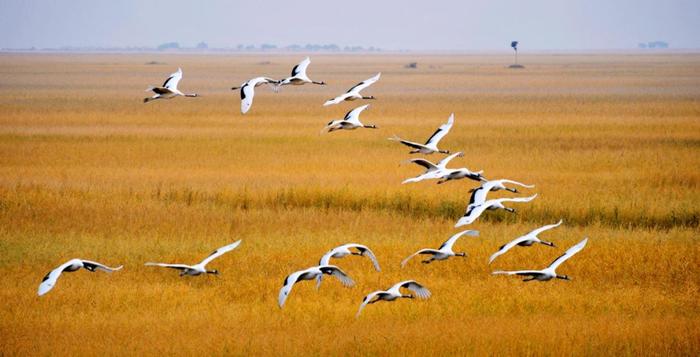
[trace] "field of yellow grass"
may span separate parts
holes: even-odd
[[[2,54],[0,58],[0,253],[0,355],[88,354],[341,355],[358,354],[695,355],[700,354],[700,187],[700,54],[543,54],[520,57],[524,70],[508,70],[508,55],[385,55],[313,56],[308,72],[311,78],[328,82],[328,86],[283,87],[279,94],[259,86],[251,112],[242,117],[237,93],[227,89],[254,76],[284,77],[303,56]],[[474,182],[399,184],[422,170],[406,162],[409,149],[386,139],[395,134],[411,139],[426,139],[453,111],[457,119],[442,147],[466,153],[450,165],[482,170],[487,178],[508,178],[537,185],[517,195],[539,194],[532,203],[512,205],[518,213],[488,212],[468,228],[480,230],[480,237],[463,237],[455,247],[469,256],[426,265],[414,261],[401,270],[399,261],[419,248],[435,247],[458,230],[452,226],[463,213]],[[376,254],[384,271],[375,273],[367,259],[354,257],[334,261],[358,283],[350,289],[327,277],[319,292],[311,281],[296,285],[283,310],[277,307],[277,294],[287,273],[314,265],[329,248],[348,242],[366,243]],[[381,70],[383,78],[364,93],[378,97],[362,115],[362,121],[380,128],[318,135],[324,124],[363,102],[321,107],[322,102]],[[573,280],[523,283],[517,278],[490,275],[496,269],[542,268],[584,236],[590,237],[587,247],[557,270]],[[364,294],[413,278],[433,291],[430,300],[373,304],[354,317]],[[37,286],[47,272],[74,256],[126,268],[111,275],[81,271],[63,276],[48,295],[36,297]],[[241,246],[210,264],[221,275],[179,278],[174,271],[143,266],[148,261],[195,263],[220,246],[240,239]],[[558,245],[514,249],[488,266],[488,257],[506,241],[561,218],[565,225],[541,236]],[[142,104],[147,85],[158,85],[179,66],[185,73],[179,89],[203,96]],[[496,191],[492,197],[517,196]],[[417,60],[417,70],[403,67]]]

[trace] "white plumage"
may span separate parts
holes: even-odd
[[[584,248],[589,238],[584,238],[583,240],[570,248],[562,255],[556,259],[546,268],[542,270],[530,270],[508,271],[495,271],[491,274],[498,275],[513,275],[526,276],[531,277],[522,281],[527,281],[535,280],[542,281],[547,281],[556,278],[566,280],[572,280],[566,275],[557,275],[556,268]]]
[[[83,268],[94,273],[97,270],[101,270],[110,273],[122,269],[123,266],[119,266],[115,268],[112,268],[96,262],[82,259],[72,259],[49,272],[43,279],[38,288],[38,295],[41,296],[52,290],[63,272],[73,272]]]
[[[376,271],[380,272],[381,270],[378,260],[374,254],[367,246],[355,243],[349,243],[334,248],[330,250],[322,256],[319,262],[319,266],[324,266],[329,264],[331,258],[338,259],[351,255],[364,256],[368,257],[371,261]],[[321,284],[323,275],[322,274],[317,276],[317,288],[319,288]]]
[[[279,84],[279,81],[266,77],[257,77],[245,82],[239,87],[233,87],[230,89],[235,90],[240,89],[241,107],[241,113],[244,114],[248,112],[251,107],[253,103],[253,99],[255,94],[255,87],[265,84]]]
[[[330,265],[322,265],[308,268],[304,270],[297,271],[287,276],[284,281],[283,285],[279,292],[278,299],[278,304],[281,309],[283,307],[294,285],[298,282],[305,280],[312,280],[323,274],[331,275],[339,279],[342,284],[347,287],[351,287],[354,285],[354,281],[344,272],[336,266]]]
[[[152,97],[144,98],[144,103],[154,100],[159,99],[169,99],[173,98],[177,96],[194,97],[198,97],[198,94],[194,93],[190,94],[186,94],[180,91],[177,87],[179,83],[183,76],[181,68],[178,68],[178,71],[171,74],[165,81],[161,87],[156,87],[152,86],[147,89],[147,92],[151,91],[155,93]]]
[[[428,249],[428,248],[419,250],[406,258],[401,263],[402,268],[407,264],[409,260],[417,255],[430,255],[430,258],[421,262],[427,264],[435,260],[445,260],[451,257],[457,256],[462,257],[467,257],[465,252],[454,253],[453,246],[459,238],[465,235],[474,237],[479,236],[479,231],[471,230],[467,230],[455,234],[446,241],[437,249]]]
[[[413,280],[407,280],[396,284],[387,290],[383,290],[375,291],[365,296],[356,315],[358,317],[367,304],[372,304],[381,301],[393,301],[400,298],[408,298],[412,299],[416,296],[422,299],[427,299],[431,296],[431,292],[426,288],[424,286]],[[415,296],[411,294],[407,295],[403,295],[400,290],[403,288],[407,289],[415,294]]]
[[[537,197],[537,194],[534,195],[529,197],[509,198],[503,198],[488,200],[479,205],[469,205],[464,216],[459,219],[455,226],[458,227],[472,223],[481,216],[481,214],[487,210],[503,209],[514,214],[515,209],[503,206],[503,203],[510,202],[528,202]]]
[[[211,270],[207,270],[206,265],[220,256],[236,248],[241,243],[241,239],[237,241],[216,250],[198,264],[192,265],[179,264],[157,263],[153,263],[149,262],[144,265],[149,266],[157,266],[180,270],[180,276],[188,275],[195,276],[202,274],[212,274],[216,275],[219,273],[217,269]]]
[[[414,142],[402,139],[396,135],[388,140],[397,141],[414,149],[415,150],[410,151],[411,154],[418,153],[426,154],[427,155],[439,152],[445,154],[449,154],[450,150],[440,150],[438,147],[439,142],[448,134],[454,122],[454,112],[449,117],[447,122],[439,127],[428,139],[424,144]]]
[[[279,86],[288,85],[301,85],[309,83],[314,84],[321,85],[325,85],[325,82],[321,81],[313,81],[308,77],[306,72],[308,67],[311,62],[310,58],[308,56],[303,60],[292,69],[291,76],[284,79],[280,80],[278,84]]]
[[[379,80],[381,73],[375,74],[375,76],[361,82],[352,87],[346,92],[336,97],[325,102],[324,106],[334,105],[344,101],[351,101],[361,99],[375,99],[375,96],[363,96],[360,92],[364,89],[368,87]]]
[[[321,133],[334,131],[339,130],[353,130],[359,128],[366,128],[377,129],[376,125],[366,125],[359,121],[359,114],[370,106],[367,104],[353,109],[347,113],[343,119],[335,120],[330,121],[321,131]]]
[[[539,239],[538,235],[543,232],[547,230],[552,229],[561,225],[563,221],[561,219],[557,224],[546,225],[536,229],[524,235],[519,237],[500,247],[499,250],[492,255],[489,260],[489,265],[499,256],[506,253],[507,251],[516,246],[530,246],[535,243],[539,243],[547,246],[555,247],[554,243],[547,241],[543,241]]]

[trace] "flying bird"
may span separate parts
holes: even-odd
[[[534,280],[543,281],[547,281],[556,278],[566,280],[572,280],[566,275],[557,275],[556,268],[561,264],[583,249],[587,242],[588,238],[586,238],[570,248],[562,255],[556,259],[546,268],[542,270],[530,270],[508,271],[494,271],[492,275],[517,275],[530,277],[523,280],[525,282]]]
[[[218,275],[218,270],[207,270],[206,265],[220,256],[236,248],[241,243],[241,239],[237,241],[216,250],[198,264],[194,265],[177,264],[157,263],[153,263],[149,262],[144,265],[149,266],[156,266],[170,268],[180,270],[180,276],[188,275],[191,276],[197,276],[201,274],[211,274]]]
[[[407,280],[396,284],[387,290],[383,290],[375,291],[365,296],[356,315],[358,317],[367,304],[372,304],[381,301],[393,301],[400,298],[407,298],[412,299],[416,296],[422,299],[427,299],[431,296],[431,292],[426,288],[424,286],[413,280]],[[403,295],[400,290],[403,288],[407,289],[416,294]]]
[[[380,272],[381,270],[377,259],[373,252],[366,246],[354,243],[349,243],[334,248],[330,250],[322,256],[319,262],[319,266],[325,266],[329,264],[331,258],[339,259],[350,255],[365,256],[370,259],[376,271]],[[321,285],[323,274],[317,276],[317,289]]]
[[[278,84],[279,86],[288,85],[302,85],[308,83],[319,85],[325,85],[326,83],[322,81],[314,81],[310,79],[307,75],[306,71],[308,66],[311,62],[309,57],[307,57],[303,60],[292,69],[291,76],[287,78],[280,80]]]
[[[471,194],[469,204],[469,206],[477,206],[484,203],[486,199],[488,192],[495,191],[504,190],[516,193],[520,192],[515,188],[509,188],[504,185],[507,184],[512,184],[517,185],[528,188],[534,188],[534,185],[527,185],[516,181],[505,179],[501,179],[499,180],[493,180],[485,182],[479,187],[470,190]]]
[[[160,99],[169,99],[173,98],[177,96],[194,97],[198,97],[198,94],[194,93],[190,94],[186,94],[180,91],[177,87],[179,82],[182,78],[182,71],[179,67],[177,72],[171,74],[166,80],[161,87],[156,87],[152,86],[147,89],[146,92],[154,91],[152,92],[156,93],[151,97],[144,98],[143,102],[146,103],[153,100]]]
[[[254,91],[255,87],[265,84],[279,84],[279,81],[266,77],[257,77],[243,83],[240,87],[232,87],[231,90],[235,90],[240,89],[241,107],[241,113],[244,114],[248,112],[252,105],[255,92]]]
[[[446,165],[453,159],[458,156],[463,156],[463,152],[457,152],[443,159],[436,164],[434,164],[430,161],[422,158],[411,159],[407,161],[424,167],[426,170],[421,175],[404,180],[402,184],[418,182],[423,180],[443,178],[454,171],[446,168]],[[481,172],[472,174],[479,175]]]
[[[74,272],[82,268],[92,272],[99,270],[109,273],[122,269],[123,266],[119,266],[115,268],[112,268],[96,262],[82,259],[72,259],[49,272],[43,279],[38,288],[38,296],[41,296],[47,293],[52,289],[63,272]]]
[[[450,130],[454,121],[454,112],[449,117],[447,123],[441,125],[430,137],[424,144],[413,142],[402,139],[396,135],[388,140],[397,141],[414,149],[415,150],[410,151],[410,154],[420,153],[428,155],[438,152],[445,154],[449,154],[450,150],[440,150],[437,146],[439,142]]]
[[[515,209],[503,206],[503,203],[508,202],[528,202],[534,199],[538,195],[536,194],[529,197],[507,198],[503,198],[488,200],[479,205],[469,205],[464,216],[459,219],[455,226],[458,227],[472,223],[487,210],[503,209],[511,213],[515,213]]]
[[[281,309],[283,307],[294,285],[298,282],[305,280],[312,280],[323,274],[331,275],[337,278],[345,287],[351,287],[354,285],[354,281],[344,272],[336,266],[330,265],[322,265],[320,266],[310,267],[310,268],[292,273],[285,278],[283,285],[279,292],[278,300],[278,304]]]
[[[522,236],[517,238],[506,244],[501,246],[498,251],[491,255],[489,261],[489,265],[499,256],[505,253],[512,248],[516,246],[531,246],[535,243],[539,243],[548,246],[555,247],[554,243],[548,241],[544,241],[539,239],[538,235],[543,232],[557,227],[562,224],[563,220],[560,220],[557,224],[546,225],[536,229]]]
[[[322,129],[321,133],[326,132],[331,132],[337,130],[353,130],[359,128],[366,128],[377,129],[376,125],[365,125],[359,121],[359,117],[360,113],[370,106],[367,104],[356,108],[348,112],[343,119],[330,121],[324,129]]]
[[[446,241],[437,249],[422,249],[405,258],[401,263],[402,268],[407,264],[409,260],[417,255],[430,255],[431,257],[421,262],[425,264],[428,264],[435,260],[445,260],[451,257],[467,257],[465,252],[454,253],[453,247],[457,240],[464,235],[476,237],[479,236],[479,231],[471,230],[465,230],[467,231],[460,232],[454,235]]]
[[[368,87],[379,80],[381,73],[378,73],[373,77],[363,81],[350,88],[347,92],[325,102],[323,105],[326,106],[337,104],[343,101],[351,101],[361,99],[375,99],[375,96],[363,96],[360,92],[364,89]]]

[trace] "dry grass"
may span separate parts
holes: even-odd
[[[251,113],[242,117],[236,95],[225,89],[254,75],[284,76],[299,57],[271,56],[269,66],[258,56],[66,55],[0,55],[0,299],[0,354],[258,354],[522,354],[535,355],[652,354],[697,355],[700,350],[700,247],[698,237],[700,189],[700,55],[541,55],[521,58],[528,68],[516,72],[505,68],[510,56],[315,56],[308,74],[329,86],[284,88],[278,95],[260,86]],[[487,178],[509,178],[536,184],[537,200],[516,206],[519,214],[489,213],[473,225],[482,236],[460,240],[457,249],[468,251],[468,259],[399,267],[400,260],[416,249],[436,245],[457,231],[451,227],[463,211],[472,182],[402,185],[398,183],[421,170],[403,163],[409,150],[385,139],[394,133],[421,140],[455,111],[456,125],[443,143],[446,148],[467,152],[453,163],[485,171]],[[351,241],[365,243],[375,251],[385,271],[376,274],[368,261],[351,257],[336,262],[358,282],[351,290],[328,278],[318,293],[310,282],[296,286],[283,311],[276,307],[277,292],[287,273],[313,265],[328,248]],[[381,129],[317,135],[325,122],[341,116],[357,103],[324,108],[322,101],[380,70],[383,79],[367,92],[379,97],[362,118]],[[489,274],[493,269],[540,268],[585,235],[591,238],[585,250],[560,268],[573,282],[526,283]],[[218,277],[178,278],[175,272],[143,267],[145,260],[196,262],[215,247],[243,238],[242,246],[211,264],[223,273]],[[364,294],[407,278],[418,279],[434,292],[426,302],[406,301],[371,305],[357,321],[353,317]],[[46,271],[74,256],[127,267],[116,274],[79,272],[62,278],[48,296],[36,298],[36,287]],[[517,248],[488,266],[488,256],[507,240],[561,217],[566,225],[545,235],[560,247]],[[181,88],[204,96],[142,105],[143,88],[159,82],[179,65],[185,70]],[[418,71],[402,68],[410,61],[418,61]],[[153,60],[166,65],[144,65]]]

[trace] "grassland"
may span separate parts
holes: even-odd
[[[697,355],[700,351],[700,248],[698,235],[700,187],[700,54],[522,55],[526,70],[507,70],[509,56],[483,55],[313,56],[309,76],[330,85],[284,88],[278,95],[260,86],[250,113],[241,117],[237,95],[226,89],[256,75],[283,77],[299,56],[79,55],[4,55],[0,55],[0,294],[0,355],[92,354],[358,354]],[[517,207],[518,214],[489,213],[470,227],[481,231],[481,237],[461,239],[456,248],[468,251],[468,259],[399,268],[400,260],[418,248],[436,246],[457,231],[452,225],[464,210],[471,182],[398,184],[421,170],[401,162],[408,158],[407,149],[385,139],[395,134],[420,140],[455,111],[457,123],[442,145],[466,153],[453,164],[484,171],[488,178],[509,178],[536,184],[537,200]],[[328,278],[318,293],[310,282],[296,286],[283,311],[276,306],[277,293],[286,274],[313,265],[328,248],[351,241],[368,244],[379,257],[384,272],[375,273],[366,259],[348,258],[336,262],[358,282],[351,290]],[[381,129],[318,135],[325,122],[340,117],[357,103],[322,108],[323,101],[378,71],[384,75],[367,93],[379,97],[361,117]],[[591,237],[586,249],[559,268],[572,282],[528,283],[488,274],[494,269],[541,268],[585,235]],[[218,246],[243,238],[242,246],[211,264],[223,273],[217,277],[179,278],[176,273],[142,266],[145,261],[196,262]],[[434,294],[428,301],[402,301],[369,306],[357,321],[354,316],[364,294],[408,278],[424,283]],[[80,271],[62,278],[50,294],[38,299],[35,290],[46,272],[73,256],[126,267],[113,275]],[[566,225],[545,235],[559,246],[515,249],[488,266],[488,256],[511,238],[562,218]],[[180,88],[203,96],[141,104],[147,84],[158,84],[179,65],[185,72]],[[402,65],[417,60],[418,70],[405,69]]]

